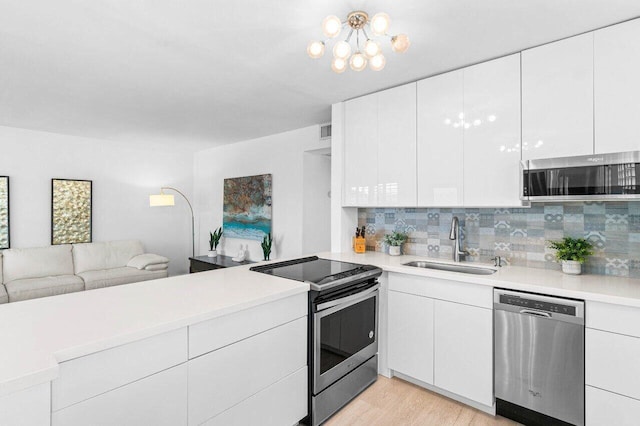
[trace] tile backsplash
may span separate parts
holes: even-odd
[[[560,265],[555,261],[554,251],[548,247],[548,240],[558,240],[565,236],[587,238],[594,246],[594,253],[584,266],[584,273],[626,276],[640,279],[640,201],[625,202],[584,202],[535,204],[530,208],[364,208],[358,209],[358,226],[366,225],[367,250],[387,252],[387,248],[382,240],[385,233],[395,231],[406,232],[410,239],[403,245],[403,253],[445,259],[452,259],[452,242],[448,237],[453,216],[458,216],[460,223],[463,249],[471,253],[465,260],[487,262],[496,256],[502,256],[509,264],[537,268],[560,269]]]

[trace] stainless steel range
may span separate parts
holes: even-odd
[[[254,267],[250,270],[310,283],[309,304],[308,361],[309,371],[309,417],[306,422],[313,426],[321,424],[377,379],[378,323],[379,285],[377,279],[383,272],[379,267],[322,259],[315,256]]]

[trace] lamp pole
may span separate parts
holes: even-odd
[[[161,192],[164,190],[171,190],[176,192],[184,198],[190,209],[191,213],[192,243],[192,257],[195,257],[195,241],[194,220],[194,215],[192,206],[188,199],[182,192],[175,188],[171,187],[161,187]]]

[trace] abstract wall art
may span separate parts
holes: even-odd
[[[52,179],[52,245],[77,243],[87,243],[92,241],[92,181],[86,180]]]
[[[0,176],[0,250],[10,248],[9,212],[9,177],[5,176]]]
[[[225,237],[247,239],[262,241],[265,235],[271,233],[272,211],[272,174],[266,174],[253,176],[224,179],[223,225]]]

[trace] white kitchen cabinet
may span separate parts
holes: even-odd
[[[343,206],[358,206],[365,207],[377,205],[378,133],[377,127],[378,115],[378,93],[358,98],[345,102],[345,131],[344,164]]]
[[[608,426],[612,425],[619,426],[636,426],[640,417],[640,400],[630,398],[586,385],[585,394],[585,422],[586,426]]]
[[[429,384],[433,384],[434,334],[434,299],[395,291],[388,291],[388,365],[390,369],[412,377]]]
[[[377,166],[378,174],[378,200],[377,205],[383,207],[416,206],[416,83],[411,83],[378,93],[378,162]]]
[[[54,412],[52,416],[52,426],[83,426],[88,425],[103,426],[133,426],[144,425],[171,426],[186,425],[187,419],[187,367],[185,363],[124,386]]]
[[[430,206],[452,207],[463,205],[463,179],[464,173],[463,162],[464,120],[463,70],[458,70],[422,80],[417,83],[417,206]]]
[[[521,142],[520,103],[520,54],[516,54],[472,66],[464,69],[464,114],[463,118],[464,136],[464,153],[463,157],[464,173],[464,205],[470,207],[520,206],[519,183]]]
[[[412,206],[416,204],[416,82],[365,96],[345,102],[345,128],[343,206],[376,207],[395,207]]]
[[[592,154],[594,138],[593,132],[594,112],[593,33],[588,33],[530,49],[522,52],[522,160]]]
[[[50,383],[46,382],[23,390],[0,397],[0,423],[4,426],[49,426],[51,423],[51,402]]]
[[[188,362],[189,412],[189,425],[198,425],[218,415],[291,374],[307,366],[307,320],[306,316],[196,358]],[[307,388],[300,386],[296,391],[306,394]],[[299,412],[298,407],[291,406],[292,413]]]
[[[59,377],[52,381],[52,409],[55,411],[130,383],[187,361],[187,327],[176,330],[74,359],[61,363]]]
[[[640,149],[640,128],[637,121],[640,114],[640,78],[640,18],[630,21],[595,31],[594,37],[595,97],[595,153],[602,153],[631,151]]]
[[[388,319],[388,365],[391,370],[430,385],[434,385],[433,389],[447,391],[449,396],[456,394],[464,401],[474,401],[486,407],[493,406],[493,333],[492,288],[488,286],[400,274],[389,273]],[[452,290],[446,288],[448,283]]]
[[[485,405],[493,406],[493,310],[444,301],[435,300],[435,345],[434,374],[436,386]]]

